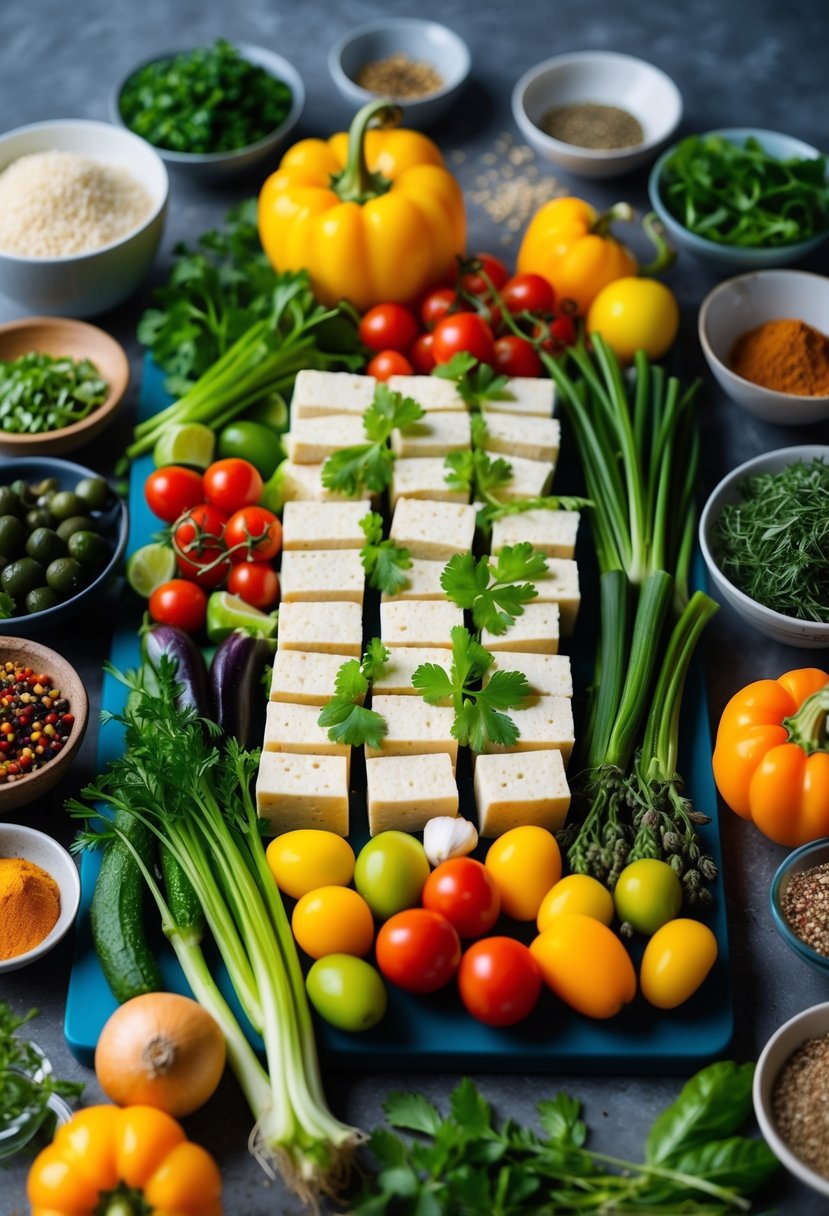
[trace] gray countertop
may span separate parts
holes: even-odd
[[[583,49],[611,49],[647,57],[675,78],[685,101],[683,132],[746,124],[789,133],[817,146],[826,141],[826,58],[829,30],[825,0],[796,0],[785,9],[772,0],[698,0],[692,5],[606,0],[577,5],[528,0],[515,8],[456,0],[405,5],[398,0],[342,0],[337,4],[311,0],[237,0],[232,6],[219,0],[75,0],[6,0],[0,7],[0,128],[56,117],[107,118],[110,85],[133,63],[159,49],[203,43],[218,36],[270,46],[292,60],[305,80],[308,99],[297,137],[340,130],[351,116],[326,72],[326,50],[341,33],[381,12],[432,16],[459,30],[473,54],[472,82],[450,116],[433,134],[445,152],[464,151],[450,163],[469,192],[485,156],[503,132],[518,141],[509,106],[511,86],[528,67],[551,54]],[[769,880],[785,853],[724,809],[721,820],[733,972],[736,1031],[732,1055],[739,1060],[755,1058],[771,1033],[792,1014],[829,996],[829,983],[787,952],[772,926],[767,900]],[[500,1112],[528,1121],[536,1101],[564,1087],[583,1100],[596,1145],[638,1160],[647,1127],[680,1088],[681,1078],[502,1076],[475,1077]],[[125,415],[104,437],[77,455],[83,463],[109,469],[122,446],[138,390],[141,356],[134,336],[136,319],[149,300],[152,286],[166,277],[172,245],[217,223],[229,204],[256,191],[263,175],[228,186],[196,188],[174,178],[165,243],[149,280],[129,303],[102,320],[130,353],[134,374]],[[249,1116],[234,1081],[227,1077],[216,1099],[186,1124],[191,1135],[216,1153],[224,1175],[226,1211],[238,1216],[300,1211],[275,1183],[268,1183],[246,1151]],[[826,664],[827,654],[784,648],[749,631],[724,607],[708,629],[703,650],[712,722],[742,684],[800,666]],[[84,1079],[87,1102],[100,1098],[94,1075],[74,1062],[62,1037],[62,1013],[71,958],[69,939],[40,963],[0,979],[0,996],[19,1010],[40,1009],[33,1033],[61,1075]],[[731,406],[707,377],[702,402],[704,449],[701,496],[736,463],[774,447],[827,440],[827,429],[766,426]],[[327,1074],[329,1100],[338,1114],[367,1128],[380,1122],[382,1097],[391,1089],[416,1085],[438,1099],[446,1098],[452,1077],[407,1074],[402,1060],[399,1075]],[[696,310],[718,275],[689,257],[681,259],[668,278],[682,305],[681,334],[671,362],[687,378],[706,372],[696,335]],[[109,636],[100,620],[80,620],[54,644],[77,665],[88,685],[95,715]],[[61,811],[62,799],[94,775],[95,729],[91,729],[70,777],[49,801],[26,812],[26,821],[67,841],[72,833]],[[556,174],[567,187],[602,207],[622,197],[645,210],[645,171],[608,184],[583,182]],[[809,1216],[826,1211],[824,1200],[784,1175],[762,1200],[762,1209]],[[469,249],[489,249],[509,259],[515,252],[479,205],[469,202]],[[0,1174],[0,1216],[24,1213],[25,1155]],[[23,315],[17,305],[0,296],[0,322]],[[827,273],[826,253],[810,261],[808,269]]]

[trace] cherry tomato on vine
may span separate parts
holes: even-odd
[[[394,915],[381,926],[376,938],[376,956],[379,969],[387,979],[408,991],[418,993],[432,992],[446,985],[453,977],[461,958],[460,940],[455,929],[443,915],[425,908],[412,908]]]
[[[228,458],[212,463],[205,472],[203,478],[204,496],[208,502],[218,507],[229,515],[246,506],[256,503],[260,498],[263,487],[263,480],[257,469],[248,461],[240,458]]]
[[[429,294],[421,304],[420,313],[422,323],[428,330],[432,330],[441,319],[446,316],[450,309],[457,311],[468,311],[468,307],[458,300],[455,290],[449,286],[437,289]]]
[[[545,314],[553,312],[555,304],[555,293],[548,281],[538,274],[530,273],[516,274],[505,283],[500,293],[505,307],[512,313],[519,313],[523,311]]]
[[[561,314],[550,323],[550,335],[554,342],[562,346],[574,345],[577,335],[575,322],[571,316],[567,314]]]
[[[469,947],[462,958],[458,973],[458,987],[463,1004],[472,1016],[487,1025],[498,1027],[513,1025],[527,1017],[536,1005],[541,989],[541,971],[528,948],[514,938],[500,936],[481,939]]]
[[[433,340],[432,332],[420,335],[413,345],[409,353],[409,358],[417,375],[429,375],[436,364],[432,350]]]
[[[224,534],[224,540],[232,563],[251,561],[270,561],[280,552],[282,544],[282,527],[280,521],[273,513],[262,507],[249,505],[234,513],[227,522]]]
[[[498,886],[483,864],[469,857],[456,857],[441,863],[432,871],[423,889],[422,898],[424,907],[441,914],[453,925],[461,938],[476,938],[488,933],[498,918],[501,902]]]
[[[154,515],[165,522],[174,523],[182,513],[203,501],[204,493],[201,474],[181,466],[171,465],[153,471],[146,480],[144,490],[147,503]]]
[[[193,580],[206,589],[212,589],[224,585],[230,570],[230,561],[222,559],[226,550],[223,533],[227,519],[226,514],[210,503],[202,503],[183,513],[178,522],[173,535],[173,548],[179,570],[184,577]]]
[[[489,253],[478,253],[473,256],[473,260],[480,263],[481,269],[488,278],[496,290],[500,290],[509,278],[509,270],[502,260]],[[476,271],[472,271],[463,275],[461,279],[461,286],[464,291],[477,296],[488,296],[490,289],[482,274]]]
[[[481,362],[491,363],[494,356],[492,331],[483,318],[474,313],[459,313],[444,317],[435,328],[432,348],[436,363],[441,364],[448,363],[456,353],[468,352]]]
[[[373,351],[395,351],[406,354],[418,336],[420,326],[414,314],[409,309],[398,303],[390,302],[377,305],[364,314],[360,321],[358,330],[361,341]]]
[[[150,616],[158,623],[171,625],[191,633],[199,632],[203,629],[206,617],[207,597],[205,591],[195,583],[185,579],[173,579],[156,588],[150,597],[148,605]]]
[[[406,356],[395,350],[383,350],[374,356],[367,366],[366,373],[380,381],[385,381],[394,375],[409,375],[413,374],[412,364]]]
[[[498,372],[510,377],[539,377],[542,373],[542,364],[536,351],[529,341],[516,335],[507,335],[496,339],[494,346],[494,365]]]
[[[242,562],[232,566],[227,582],[227,588],[230,593],[238,596],[250,605],[263,611],[267,611],[274,607],[279,598],[279,580],[277,574],[268,562]]]

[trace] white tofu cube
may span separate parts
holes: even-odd
[[[558,603],[560,616],[560,633],[563,638],[573,635],[581,601],[577,563],[571,559],[547,557],[547,575],[533,580],[538,593],[535,603]]]
[[[360,548],[367,542],[359,521],[372,510],[370,501],[364,499],[345,502],[286,502],[283,513],[283,550]]]
[[[283,500],[286,504],[293,501],[304,502],[345,502],[350,501],[347,496],[338,491],[326,489],[322,481],[322,463],[312,464],[298,464],[289,460],[284,460],[279,467],[280,486]]]
[[[486,416],[486,436],[484,447],[488,452],[506,455],[512,462],[517,456],[531,461],[546,462],[554,465],[558,458],[561,439],[560,423],[557,419],[495,414]]]
[[[521,732],[514,745],[508,746],[489,743],[484,750],[488,753],[503,753],[545,750],[556,750],[561,752],[565,767],[569,760],[575,741],[571,698],[555,696],[541,696],[530,700],[521,708],[508,710],[509,714]]]
[[[476,509],[470,505],[405,498],[397,500],[390,530],[390,537],[399,545],[407,548],[412,556],[432,560],[448,561],[453,555],[470,551],[473,542],[476,522]]]
[[[505,546],[528,540],[535,548],[551,557],[573,559],[580,517],[580,513],[575,511],[563,511],[535,508],[516,515],[503,517],[492,524],[491,551],[496,555]]]
[[[498,501],[507,502],[542,496],[548,492],[555,467],[549,462],[532,460],[517,456],[511,456],[508,461],[512,468],[512,476],[509,482],[492,489],[491,493]]]
[[[351,655],[281,649],[276,652],[273,665],[269,700],[319,706],[326,704],[335,695],[335,679],[341,665],[352,659]]]
[[[453,770],[457,759],[458,742],[450,733],[454,718],[454,708],[429,705],[420,697],[375,694],[372,698],[372,709],[382,716],[386,724],[385,734],[378,749],[366,744],[365,753],[367,758],[375,756],[408,756],[438,753],[447,753],[451,759]]]
[[[481,403],[481,409],[483,414],[498,413],[543,417],[549,417],[554,413],[555,397],[555,385],[550,379],[517,377],[508,379],[505,390],[509,397],[495,398]]]
[[[390,657],[373,681],[372,686],[375,699],[377,694],[409,695],[419,695],[412,684],[413,673],[421,665],[427,663],[435,664],[448,670],[451,665],[451,653],[444,648],[414,647],[396,647],[390,651]]]
[[[347,765],[344,757],[337,755],[302,755],[265,751],[261,756],[256,786],[256,804],[259,817],[267,821],[270,834],[275,835],[298,829],[324,829],[346,837],[349,827],[349,811]]]
[[[433,755],[370,758],[366,760],[367,798],[369,829],[372,836],[387,830],[414,832],[421,831],[433,816],[457,816],[459,803],[458,791],[449,757],[442,753]]]
[[[295,601],[343,600],[363,604],[365,576],[359,549],[336,549],[331,550],[291,550],[283,552],[280,573],[281,594],[282,602]]]
[[[327,458],[339,450],[367,442],[361,415],[338,414],[311,418],[293,420],[290,432],[284,436],[284,446],[289,459],[298,464],[309,464],[324,463]]]
[[[468,449],[471,441],[471,432],[469,414],[460,412],[445,412],[434,414],[426,417],[405,430],[396,429],[392,431],[391,442],[392,449],[398,457],[413,457],[444,456],[448,453]]]
[[[494,652],[494,663],[484,676],[483,683],[487,684],[494,673],[498,671],[518,671],[525,675],[534,695],[572,697],[573,693],[573,683],[570,656],[544,653],[512,652]]]
[[[278,624],[278,648],[281,649],[345,655],[358,658],[362,652],[362,609],[360,604],[353,602],[323,601],[286,601],[280,606]]]
[[[444,600],[445,594],[440,582],[440,578],[445,566],[444,562],[412,558],[410,567],[405,570],[406,582],[393,596],[383,591],[381,601],[426,600]]]
[[[297,372],[291,404],[291,421],[327,415],[348,413],[362,416],[372,403],[377,383],[373,377],[341,372],[332,372],[304,369]]]
[[[399,646],[410,647],[452,647],[450,632],[454,626],[463,625],[463,612],[461,608],[445,600],[427,601],[402,601],[380,603],[381,639],[383,644],[390,648]]]
[[[318,725],[320,706],[269,701],[266,711],[266,723],[263,744],[264,751],[309,755],[337,755],[345,758],[347,767],[346,775],[347,781],[349,776],[351,749],[350,745],[329,740],[327,729]]]
[[[399,457],[395,460],[389,490],[390,507],[393,511],[400,498],[422,499],[467,504],[470,498],[467,491],[450,489],[446,481],[447,471],[443,457]]]
[[[486,629],[482,630],[481,641],[485,648],[493,652],[517,652],[554,655],[558,653],[559,641],[559,606],[554,603],[537,603],[533,601],[525,605],[523,614],[517,617],[505,633],[497,635]]]
[[[464,412],[468,409],[453,381],[435,376],[396,375],[389,378],[388,383],[390,389],[416,401],[426,413],[460,411]]]
[[[561,754],[557,751],[537,751],[521,754],[478,756],[475,764],[474,787],[479,833],[482,837],[496,837],[517,826],[534,825],[555,833],[563,827],[570,804],[570,794]]]

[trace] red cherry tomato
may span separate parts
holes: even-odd
[[[494,344],[494,365],[498,372],[510,377],[539,377],[542,373],[542,366],[539,356],[530,342],[515,335],[507,335],[497,339]]]
[[[364,314],[359,324],[359,335],[362,342],[373,351],[395,351],[405,354],[411,347],[419,333],[419,327],[416,317],[409,309],[398,303],[391,302],[377,305]]]
[[[432,348],[436,363],[441,364],[448,363],[454,355],[460,352],[468,352],[481,362],[491,363],[494,356],[492,331],[483,318],[473,313],[459,313],[444,317],[435,328]]]
[[[203,501],[204,493],[201,475],[193,470],[174,465],[170,465],[153,471],[146,480],[144,490],[146,500],[153,514],[158,518],[168,523],[174,523],[183,512]]]
[[[279,520],[273,513],[262,507],[250,506],[235,512],[228,521],[224,533],[224,540],[232,563],[251,561],[270,561],[280,552],[282,544],[282,526]]]
[[[432,992],[446,985],[455,974],[461,957],[461,947],[457,931],[443,915],[425,908],[412,908],[393,915],[379,930],[376,941],[376,956],[379,969],[387,979],[408,991],[416,993]]]
[[[422,323],[428,330],[432,330],[441,319],[446,316],[450,309],[458,311],[468,311],[467,307],[458,300],[454,288],[444,287],[435,290],[426,297],[421,305],[420,314]]]
[[[502,260],[488,253],[479,253],[474,255],[474,260],[481,264],[481,270],[485,273],[495,289],[499,290],[507,281],[509,277],[509,271]],[[462,276],[461,285],[463,290],[473,295],[482,296],[488,296],[491,289],[481,274],[473,271]]]
[[[561,314],[552,321],[550,325],[550,334],[556,343],[563,345],[573,345],[576,340],[577,334],[575,322],[571,316],[567,314]]]
[[[402,354],[394,350],[384,350],[375,355],[369,363],[366,370],[368,375],[373,376],[379,381],[385,381],[394,375],[413,375],[413,368],[411,362]]]
[[[545,314],[552,312],[555,305],[555,293],[549,282],[540,275],[532,273],[514,275],[502,288],[501,297],[506,308],[512,313],[526,311]]]
[[[257,503],[264,488],[262,478],[258,471],[249,461],[239,458],[228,458],[212,463],[204,473],[204,497],[229,515],[246,506]]]
[[[230,561],[221,559],[227,550],[222,536],[228,517],[212,504],[203,503],[185,512],[178,521],[173,536],[173,546],[179,571],[185,578],[194,580],[208,590],[224,585],[230,570]]]
[[[232,566],[227,582],[227,588],[230,593],[238,596],[250,605],[266,612],[276,605],[279,598],[279,577],[268,562],[242,562]]]
[[[469,857],[458,857],[443,862],[434,869],[425,883],[422,895],[423,906],[446,917],[454,927],[461,938],[477,938],[489,932],[498,918],[501,903],[499,890],[492,876],[483,864]]]
[[[409,353],[409,357],[415,371],[419,375],[429,375],[436,364],[432,350],[433,338],[433,333],[424,333],[416,340]]]
[[[487,1025],[498,1027],[513,1025],[527,1017],[536,1005],[541,989],[541,972],[529,949],[516,939],[505,937],[489,937],[476,942],[464,953],[458,972],[458,985],[463,1004],[471,1015]]]
[[[173,579],[155,589],[149,599],[149,613],[153,620],[159,623],[171,625],[182,629],[189,633],[199,632],[203,629],[206,617],[207,597],[204,590],[193,582],[183,579]]]

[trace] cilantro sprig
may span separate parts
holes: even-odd
[[[372,404],[363,414],[363,425],[367,439],[366,443],[344,448],[330,456],[324,463],[321,476],[325,488],[354,497],[368,490],[378,494],[390,484],[395,455],[387,444],[392,432],[396,428],[406,431],[425,416],[422,407],[413,399],[393,391],[384,383],[379,383],[376,388]]]
[[[341,665],[335,678],[335,695],[322,709],[317,719],[318,725],[328,730],[328,738],[333,742],[358,746],[364,744],[378,748],[387,730],[385,719],[377,712],[366,708],[363,704],[372,680],[389,658],[389,651],[378,638],[372,638],[362,659],[350,659]]]
[[[514,400],[514,395],[506,388],[507,376],[496,373],[490,365],[480,362],[468,352],[458,352],[448,363],[437,365],[432,371],[432,375],[455,382],[460,397],[471,410],[478,411],[483,402],[495,400]]]
[[[477,559],[470,553],[459,554],[450,559],[441,575],[441,584],[449,600],[470,613],[477,631],[487,629],[495,635],[502,635],[523,612],[526,603],[537,597],[537,589],[531,580],[546,575],[546,557],[528,542],[521,542],[514,546],[505,546],[494,560],[487,555]]]
[[[366,543],[360,550],[361,560],[369,583],[373,588],[390,595],[396,594],[407,582],[406,570],[411,568],[412,560],[408,550],[395,544],[393,540],[383,538],[383,518],[376,512],[370,512],[358,522],[366,538]]]

